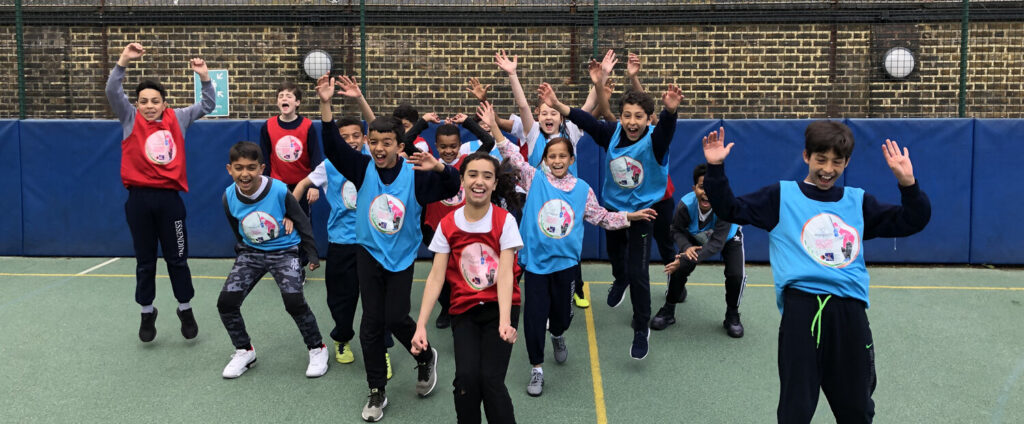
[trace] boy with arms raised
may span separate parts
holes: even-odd
[[[809,423],[814,414],[820,390],[824,391],[837,422],[871,422],[874,415],[874,404],[871,397],[875,387],[874,345],[867,317],[869,278],[861,252],[863,240],[879,237],[905,237],[921,231],[930,219],[930,202],[917,183],[907,149],[901,150],[895,141],[887,140],[882,147],[884,156],[898,183],[901,194],[901,205],[882,204],[859,188],[838,187],[834,184],[848,165],[854,146],[853,134],[846,125],[833,121],[819,121],[809,124],[805,132],[803,159],[810,169],[804,181],[782,181],[738,198],[734,197],[724,171],[724,162],[734,143],[725,144],[724,127],[703,138],[704,155],[708,163],[705,186],[712,208],[722,219],[741,225],[753,225],[769,231],[770,257],[778,304],[782,317],[779,330],[778,363],[781,389],[777,417],[779,423]]]
[[[191,124],[215,108],[215,92],[205,61],[199,58],[190,59],[191,68],[200,77],[203,101],[184,108],[174,109],[167,107],[165,87],[158,82],[146,79],[136,85],[137,102],[132,106],[122,88],[127,66],[145,54],[145,48],[140,43],[131,43],[125,47],[107,81],[106,96],[121,124],[123,132],[121,170],[122,182],[129,192],[125,210],[137,261],[135,301],[142,307],[139,337],[142,342],[151,342],[156,336],[155,320],[159,311],[153,306],[158,242],[162,246],[168,274],[178,306],[177,313],[181,322],[181,333],[187,340],[196,337],[198,328],[189,302],[195,294],[187,262],[188,250],[185,207],[179,192],[188,190],[186,171],[184,135]]]

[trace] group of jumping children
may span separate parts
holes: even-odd
[[[280,114],[265,121],[259,143],[239,141],[228,152],[227,170],[233,180],[221,199],[238,254],[216,305],[235,351],[221,375],[236,379],[255,364],[256,355],[239,308],[258,280],[270,272],[310,354],[306,377],[321,377],[328,370],[329,351],[303,293],[306,272],[320,265],[309,217],[309,204],[318,200],[321,188],[330,207],[325,279],[336,362],[352,364],[355,306],[363,300],[358,336],[370,392],[361,417],[370,422],[381,420],[388,402],[385,387],[392,374],[388,350],[394,337],[417,360],[417,394],[426,397],[436,388],[438,351],[430,345],[427,329],[435,302],[442,305],[435,327],[451,329],[454,340],[454,402],[458,423],[480,423],[481,404],[488,423],[516,422],[505,379],[521,315],[531,369],[527,394],[540,397],[544,384],[545,331],[550,333],[554,361],[564,363],[569,356],[565,336],[577,307],[588,307],[580,265],[584,220],[605,229],[614,280],[606,296],[609,307],[621,305],[628,289],[633,310],[630,356],[638,361],[648,356],[650,329],[662,330],[675,323],[675,306],[686,299],[686,280],[696,265],[720,253],[725,265],[726,309],[723,330],[734,339],[744,336],[738,309],[745,284],[742,224],[769,230],[771,263],[781,320],[778,348],[780,387],[777,420],[786,423],[809,423],[822,389],[838,422],[870,422],[874,414],[874,346],[866,315],[869,279],[861,252],[864,239],[906,236],[921,231],[930,219],[930,204],[914,177],[908,150],[887,139],[881,150],[900,187],[901,205],[883,204],[860,189],[835,185],[849,161],[855,144],[850,129],[835,120],[808,124],[802,156],[809,169],[804,181],[779,181],[742,197],[733,196],[723,165],[734,144],[725,142],[724,127],[701,138],[706,162],[693,169],[693,189],[675,206],[668,163],[682,91],[670,84],[661,95],[662,110],[655,116],[655,100],[639,83],[640,58],[630,53],[625,69],[627,90],[619,96],[619,115],[613,115],[608,104],[614,90],[609,78],[618,61],[613,51],[590,63],[591,89],[585,105],[574,109],[560,102],[550,84],[539,85],[536,102],[530,103],[517,75],[518,57],[495,53],[495,65],[506,73],[519,114],[501,120],[486,97],[490,88],[471,78],[469,90],[481,103],[476,110],[443,118],[402,104],[391,116],[376,117],[352,77],[323,75],[316,86],[323,131],[317,135],[311,120],[298,114],[304,92],[293,83],[282,83],[276,95]],[[141,44],[131,43],[124,49],[107,82],[106,95],[123,128],[121,176],[129,195],[125,210],[137,261],[136,302],[142,306],[139,339],[148,343],[156,337],[154,298],[157,246],[162,246],[184,338],[195,338],[199,330],[189,302],[193,297],[182,191],[188,191],[183,137],[191,123],[213,110],[215,91],[202,58],[189,61],[202,84],[202,101],[182,109],[167,108],[165,88],[151,79],[138,83],[134,105],[122,89],[127,66],[146,52]],[[600,202],[590,184],[577,177],[577,144],[585,133],[606,152]],[[657,245],[670,281],[664,306],[652,317],[649,268],[652,237]],[[420,242],[434,254],[416,321],[410,316],[413,268]],[[356,100],[363,115],[335,118],[331,101],[336,94]],[[436,123],[436,153],[419,133]]]

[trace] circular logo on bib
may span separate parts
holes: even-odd
[[[303,143],[297,138],[290,135],[286,135],[277,140],[275,147],[275,153],[279,159],[285,162],[293,162],[299,159],[303,151]]]
[[[372,201],[370,206],[369,217],[371,223],[377,230],[385,234],[393,234],[397,232],[402,228],[405,212],[405,207],[403,203],[393,196],[386,194],[381,194]]]
[[[459,205],[463,203],[465,197],[464,188],[460,186],[458,193],[454,196],[447,199],[441,200],[441,203],[446,206],[454,206]]]
[[[159,130],[148,136],[145,142],[145,149],[147,157],[152,163],[160,165],[165,165],[171,162],[175,158],[176,152],[176,144],[170,131],[164,130]]]
[[[563,238],[571,233],[574,223],[574,212],[567,202],[560,199],[552,199],[545,203],[539,211],[537,219],[541,230],[547,237],[557,239]]]
[[[498,257],[493,248],[485,244],[477,242],[466,246],[462,251],[460,259],[460,267],[463,277],[470,287],[476,290],[483,290],[494,285],[496,281],[496,274],[498,266]]]
[[[847,224],[835,214],[823,213],[810,219],[804,224],[801,236],[801,241],[806,252],[815,260],[822,265],[834,268],[844,268],[855,260],[859,253],[860,245],[860,239],[857,230]]]
[[[642,183],[644,175],[643,165],[638,161],[628,156],[621,156],[609,162],[610,172],[616,184],[623,188],[630,189],[636,187]]]
[[[245,216],[241,223],[243,233],[250,242],[254,244],[260,244],[278,237],[280,233],[280,228],[277,222],[270,214],[260,211],[254,211]]]
[[[341,197],[344,205],[346,209],[353,210],[357,208],[357,202],[358,192],[353,183],[349,181],[345,181],[342,185],[341,193]]]

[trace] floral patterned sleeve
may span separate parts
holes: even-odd
[[[537,170],[528,163],[522,156],[518,146],[512,143],[506,139],[496,144],[502,156],[509,159],[513,166],[519,169],[520,177],[519,186],[528,191]]]
[[[595,194],[592,189],[588,189],[586,208],[584,218],[587,222],[609,230],[614,230],[629,227],[630,223],[626,217],[626,212],[611,212],[601,206],[598,202]]]

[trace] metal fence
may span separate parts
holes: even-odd
[[[667,83],[681,85],[692,107],[680,116],[740,118],[867,117],[1024,117],[1024,1],[769,1],[601,0],[597,1],[481,0],[0,0],[0,53],[14,60],[0,72],[0,95],[17,101],[0,105],[0,118],[111,118],[102,93],[106,77],[125,44],[138,41],[147,46],[147,57],[129,71],[129,85],[142,77],[158,77],[168,86],[173,104],[191,103],[194,90],[191,74],[184,65],[191,56],[203,56],[213,68],[229,71],[230,118],[258,118],[274,114],[274,87],[282,80],[295,80],[311,91],[313,83],[304,68],[322,57],[331,61],[319,65],[335,74],[358,75],[368,102],[384,111],[406,101],[425,111],[469,111],[476,101],[465,90],[469,77],[493,86],[489,94],[502,112],[514,112],[507,76],[493,65],[493,53],[502,47],[521,57],[519,76],[528,93],[541,82],[550,82],[569,103],[582,103],[590,87],[586,61],[614,48],[622,58],[616,69],[617,93],[622,91],[626,53],[639,53],[643,63],[640,79],[656,98]],[[316,111],[307,100],[306,114]]]

